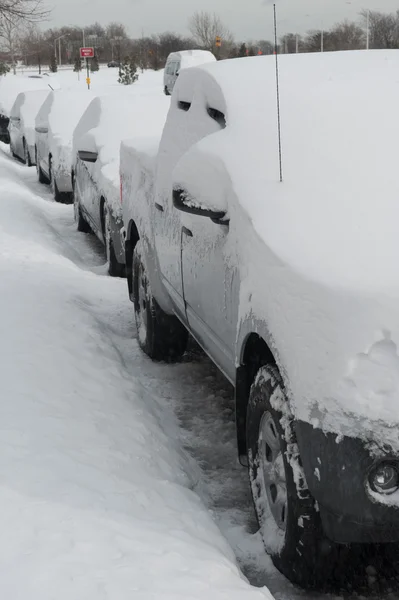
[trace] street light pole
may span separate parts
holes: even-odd
[[[366,44],[366,49],[369,50],[370,32],[370,9],[367,9],[367,25]]]

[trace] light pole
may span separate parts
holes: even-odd
[[[57,42],[58,40],[59,50],[59,66],[61,66],[61,39],[62,39],[69,36],[69,33],[65,34],[64,34],[55,39],[54,45],[55,57],[57,60]]]
[[[370,9],[367,9],[367,24],[366,43],[366,49],[369,50],[370,34]]]

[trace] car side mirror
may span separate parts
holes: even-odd
[[[185,190],[179,189],[175,189],[173,192],[173,204],[176,209],[181,211],[199,216],[210,218],[215,223],[224,225],[228,225],[229,221],[225,219],[226,215],[226,211],[215,210],[199,204],[192,198],[189,195]]]
[[[94,163],[96,162],[98,157],[98,153],[96,152],[82,150],[78,150],[78,158],[84,162]]]
[[[42,133],[44,134],[48,133],[48,128],[46,127],[38,126],[34,128],[37,133]]]

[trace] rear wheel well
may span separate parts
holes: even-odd
[[[241,363],[236,372],[236,386],[235,390],[236,402],[236,417],[237,439],[238,451],[240,458],[246,457],[247,452],[246,433],[246,420],[248,400],[251,387],[259,368],[267,364],[277,365],[273,352],[263,338],[255,333],[251,333],[247,338],[243,346]]]
[[[133,291],[132,281],[133,259],[132,261],[134,249],[138,242],[140,238],[137,227],[134,221],[130,221],[127,231],[125,246],[125,250],[126,272],[127,279],[129,292],[129,296],[132,297]]]

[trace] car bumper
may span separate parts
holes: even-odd
[[[71,173],[60,172],[56,174],[56,180],[57,186],[59,191],[63,193],[70,193],[73,191],[72,184],[72,180]]]
[[[399,541],[399,507],[385,504],[383,500],[390,497],[381,495],[381,502],[370,495],[368,485],[368,475],[378,460],[393,460],[397,461],[399,457],[391,455],[388,448],[376,452],[375,445],[372,450],[359,438],[340,437],[332,433],[326,433],[300,420],[296,425],[296,432],[303,466],[309,489],[319,506],[321,519],[325,533],[331,540],[340,543],[382,543]]]

